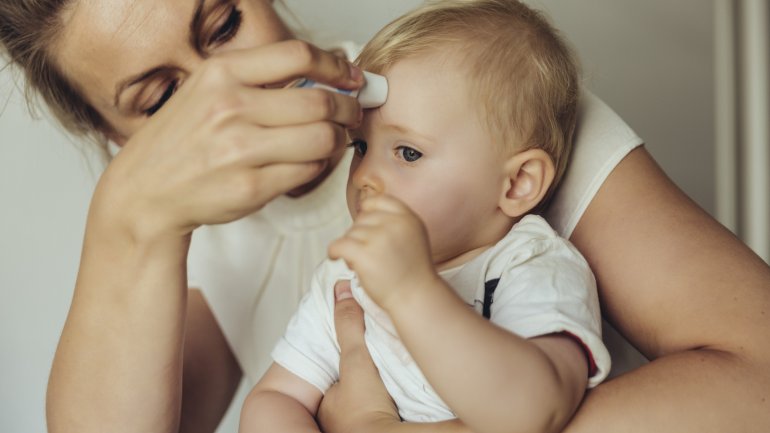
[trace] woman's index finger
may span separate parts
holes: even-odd
[[[359,88],[364,81],[361,71],[350,63],[344,58],[320,49],[309,43],[299,40],[288,40],[247,50],[226,52],[222,55],[229,71],[243,84],[253,86],[260,86],[287,82],[295,78],[304,77],[335,87],[347,89]]]

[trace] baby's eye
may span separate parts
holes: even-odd
[[[409,162],[413,162],[421,158],[423,155],[422,153],[410,147],[406,146],[398,146],[397,151],[398,155],[405,161]]]
[[[365,155],[367,150],[367,142],[361,139],[355,139],[348,145],[353,148],[357,156],[361,156],[361,157]]]

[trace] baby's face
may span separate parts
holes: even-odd
[[[348,205],[354,220],[357,216],[360,200],[369,195],[387,193],[406,203],[424,222],[428,230],[434,261],[439,266],[469,251],[497,241],[489,237],[491,232],[500,233],[499,224],[510,223],[497,206],[505,180],[503,157],[493,144],[484,124],[477,113],[480,107],[469,98],[464,72],[435,56],[410,58],[397,62],[385,73],[389,84],[388,100],[381,108],[366,111],[361,128],[350,132],[355,154],[350,170],[347,193]]]

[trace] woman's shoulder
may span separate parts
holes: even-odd
[[[584,89],[579,106],[578,122],[574,137],[573,150],[565,175],[545,215],[548,221],[561,236],[568,238],[587,207],[608,175],[629,152],[644,142],[620,116],[598,97],[589,91]]]

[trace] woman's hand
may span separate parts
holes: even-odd
[[[360,108],[356,99],[322,90],[270,88],[302,75],[341,88],[356,88],[363,83],[360,71],[340,58],[300,41],[288,41],[252,49],[226,52],[208,59],[188,77],[177,93],[134,134],[108,168],[98,186],[93,205],[98,216],[106,215],[110,224],[120,224],[136,237],[157,237],[160,233],[187,234],[200,225],[229,222],[257,210],[273,198],[311,182],[335,164],[341,153],[345,127],[355,126],[360,120]]]
[[[301,75],[338,87],[351,88],[361,85],[359,73],[344,60],[296,40],[253,49],[227,52],[204,61],[185,81],[174,96],[125,143],[100,180],[92,202],[75,293],[54,360],[47,395],[47,419],[50,432],[160,432],[179,431],[183,364],[187,361],[211,370],[203,359],[184,360],[187,310],[186,263],[190,232],[199,225],[229,222],[256,210],[275,197],[314,180],[341,155],[343,128],[358,123],[360,109],[355,99],[320,90],[267,88]],[[187,394],[200,389],[186,379],[184,387]]]
[[[351,295],[349,281],[340,281],[335,287],[337,302],[335,306],[335,325],[341,350],[340,359],[340,381],[328,390],[321,402],[317,417],[323,433],[358,433],[362,432],[381,433],[472,433],[459,419],[430,423],[413,423],[401,422],[397,409],[382,381],[365,345],[363,312]]]
[[[363,312],[351,295],[349,281],[339,281],[334,288],[337,301],[335,307],[335,325],[340,346],[340,380],[325,395],[321,402],[317,417],[323,431],[327,433],[353,433],[365,431],[383,432],[401,423],[395,406],[379,376],[378,371],[371,358],[364,340],[364,329]]]

